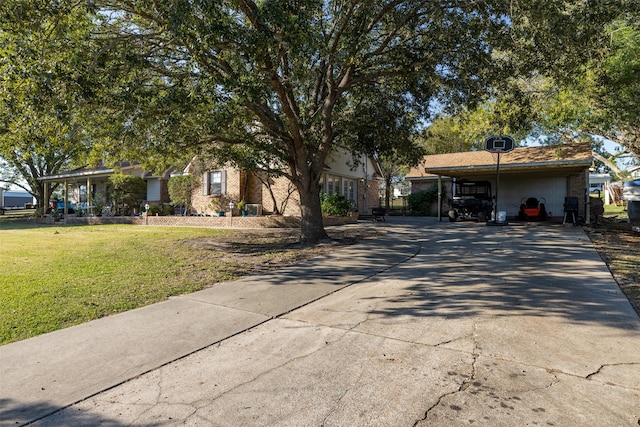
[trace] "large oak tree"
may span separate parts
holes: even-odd
[[[375,103],[377,97],[403,101],[397,114],[426,116],[436,100],[440,106],[465,105],[483,98],[509,76],[556,70],[570,75],[603,41],[602,23],[611,20],[629,1],[535,0],[524,2],[444,0],[91,0],[97,30],[92,33],[100,47],[94,50],[95,70],[100,70],[101,82],[96,94],[100,102],[92,107],[100,113],[104,152],[134,155],[141,161],[154,156],[179,156],[198,148],[223,155],[240,151],[285,167],[281,172],[295,185],[300,195],[302,214],[301,238],[312,241],[326,237],[320,209],[319,183],[328,154],[338,145],[351,146],[354,140],[351,136],[366,123],[384,129],[376,120],[389,116],[372,114],[358,106]],[[384,151],[390,144],[379,144],[382,138],[370,138],[364,152]],[[10,0],[36,9],[43,4],[65,4],[66,1]],[[228,146],[245,146],[246,150],[230,150]],[[399,116],[402,127],[410,122]]]

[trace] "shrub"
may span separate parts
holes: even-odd
[[[433,186],[428,189],[412,193],[407,197],[408,208],[411,215],[419,216],[420,215],[432,215],[431,210],[434,202],[437,202],[438,198],[438,188],[437,184],[433,184]]]
[[[320,194],[321,201],[321,205],[322,213],[327,215],[334,216],[342,216],[347,215],[351,208],[351,203],[344,197],[336,193],[328,196],[325,192]]]
[[[197,177],[192,175],[183,175],[181,176],[175,176],[170,178],[168,184],[168,190],[171,202],[175,206],[185,206],[185,215],[189,215],[192,208],[192,194],[198,183]]]
[[[111,196],[116,202],[116,206],[119,208],[121,204],[125,206],[116,213],[122,214],[130,214],[140,203],[146,196],[146,184],[145,180],[138,176],[134,175],[114,174],[109,177],[109,181],[111,186]]]

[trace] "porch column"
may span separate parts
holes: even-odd
[[[45,181],[44,183],[43,181],[43,193],[44,191],[43,202],[44,206],[42,206],[43,212],[44,213],[46,212],[49,206],[50,202],[50,183]]]
[[[63,211],[65,216],[65,218],[68,213],[68,199],[69,201],[68,194],[68,182],[66,179],[64,182],[64,206]]]
[[[87,215],[89,215],[93,210],[92,206],[91,187],[91,178],[87,176]]]

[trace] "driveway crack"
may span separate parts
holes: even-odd
[[[440,405],[444,399],[466,390],[476,381],[477,371],[477,362],[480,355],[478,350],[477,335],[477,325],[474,321],[473,330],[470,336],[472,338],[474,347],[471,354],[472,358],[471,365],[471,372],[469,376],[464,378],[460,385],[456,390],[442,394],[432,406],[427,409],[423,418],[416,421],[413,425],[415,427],[420,423],[427,420],[432,411]]]

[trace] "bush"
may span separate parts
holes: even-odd
[[[325,193],[321,193],[320,196],[322,213],[327,215],[334,216],[342,216],[347,215],[351,208],[351,204],[346,198],[341,195],[337,194],[328,195]]]
[[[433,184],[433,186],[428,189],[412,193],[407,197],[407,202],[410,215],[418,216],[423,215],[432,215],[431,209],[433,205],[438,199],[438,188],[437,184]]]
[[[168,190],[171,202],[175,206],[185,206],[186,210],[185,215],[189,215],[192,208],[192,193],[199,183],[198,177],[191,175],[184,175],[180,176],[175,176],[170,178],[168,184]]]
[[[116,202],[116,206],[124,205],[123,209],[119,209],[117,213],[127,215],[133,213],[134,210],[146,196],[146,184],[145,180],[138,176],[134,175],[114,174],[109,177],[109,182],[111,186],[111,196]]]

